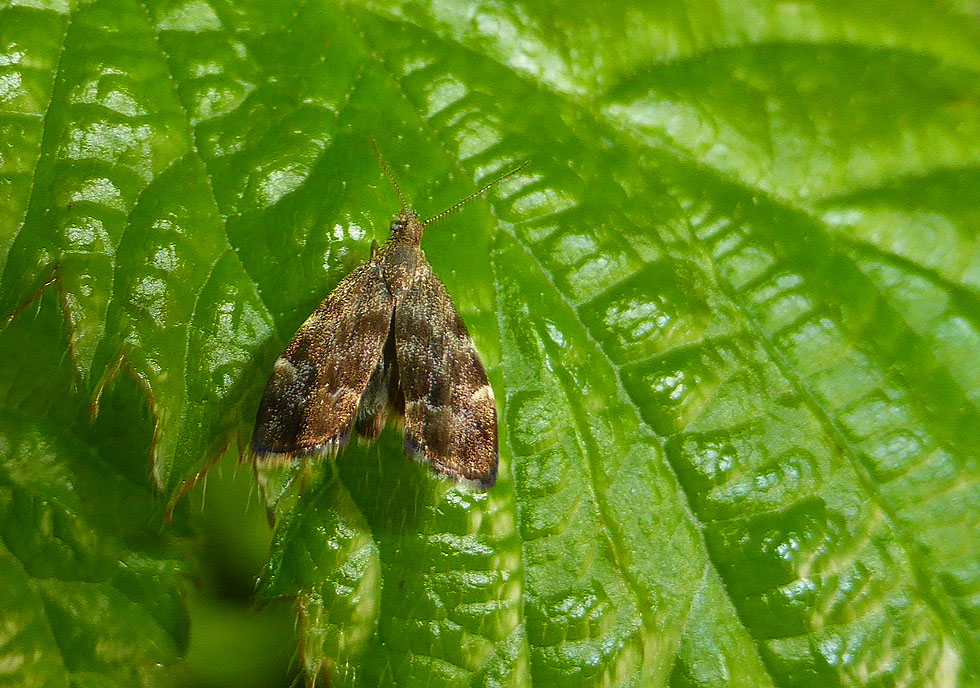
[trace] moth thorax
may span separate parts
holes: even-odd
[[[393,220],[390,226],[390,242],[420,246],[424,226],[420,220],[418,214],[413,210],[404,210],[397,215]]]

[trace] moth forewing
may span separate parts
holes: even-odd
[[[265,458],[275,458],[279,455],[337,451],[344,446],[349,438],[355,413],[388,337],[394,301],[385,284],[378,266],[368,261],[345,278],[303,325],[276,363],[259,408],[252,444],[255,454]]]
[[[486,373],[464,324],[443,284],[426,264],[405,295],[396,305],[394,317],[395,344],[405,411],[405,450],[411,455],[427,461],[441,474],[476,482],[485,488],[494,485],[498,457],[496,407]]]

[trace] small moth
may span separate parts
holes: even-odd
[[[409,205],[389,168],[374,146],[375,155],[398,195],[402,207],[390,225],[390,237],[383,247],[372,244],[371,257],[343,279],[302,326],[276,362],[258,411],[252,446],[259,459],[289,458],[294,454],[334,453],[347,444],[353,429],[368,442],[377,438],[389,417],[404,424],[404,450],[411,457],[429,462],[437,473],[490,488],[496,481],[498,460],[497,419],[493,392],[478,354],[446,288],[432,270],[419,246],[425,228],[525,166],[527,161],[425,222]]]

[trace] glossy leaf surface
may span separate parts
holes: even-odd
[[[373,447],[350,446],[333,467],[317,467],[300,495],[283,474],[262,475],[278,526],[263,596],[298,596],[303,667],[340,685],[672,685],[677,686],[972,685],[980,673],[980,561],[977,557],[980,294],[980,25],[968,3],[661,4],[405,3],[142,2],[100,0],[77,4],[0,4],[0,317],[14,312],[43,289],[64,325],[37,331],[29,326],[32,304],[15,318],[58,358],[79,406],[98,401],[102,420],[124,375],[140,400],[122,420],[149,430],[150,474],[169,506],[233,439],[245,445],[271,363],[318,302],[384,237],[397,201],[369,151],[373,136],[421,214],[432,215],[523,158],[531,167],[429,231],[422,246],[456,302],[490,371],[501,415],[501,478],[488,494],[448,484],[404,458],[394,429]],[[10,433],[40,432],[57,466],[76,450],[52,428],[45,404],[22,411]]]

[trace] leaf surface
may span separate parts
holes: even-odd
[[[75,5],[5,5],[0,9],[2,177],[0,316],[13,313],[46,286],[60,297],[66,362],[80,398],[99,403],[101,420],[121,374],[135,380],[152,432],[152,476],[169,506],[233,439],[245,444],[272,361],[319,301],[381,240],[396,202],[367,146],[373,136],[421,214],[435,214],[523,158],[533,165],[454,217],[430,227],[422,247],[453,296],[488,367],[501,409],[501,478],[488,494],[448,484],[403,458],[397,431],[313,470],[302,492],[290,472],[262,475],[278,528],[262,595],[298,597],[303,666],[342,685],[971,685],[980,674],[980,564],[977,559],[979,357],[980,27],[968,4],[605,4],[563,10],[541,3],[311,3],[98,1]]]

